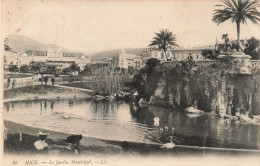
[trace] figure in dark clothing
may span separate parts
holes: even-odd
[[[66,151],[69,153],[78,154],[82,151],[81,150],[79,146],[79,143],[82,138],[82,135],[72,135],[68,137],[67,137],[66,141],[68,144],[66,148]]]
[[[43,84],[43,77],[42,77],[38,80],[40,80],[42,86]]]
[[[122,154],[124,154],[128,152],[129,147],[129,143],[127,141],[123,141],[121,145],[122,149]]]
[[[51,78],[52,86],[54,86],[54,78],[53,77]]]
[[[14,79],[12,83],[12,89],[14,89],[16,84],[16,80]]]
[[[45,78],[45,85],[47,85],[48,79],[47,75]]]
[[[11,81],[9,77],[7,80],[7,88],[9,88]]]

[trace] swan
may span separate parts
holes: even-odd
[[[185,111],[188,113],[196,114],[199,113],[203,113],[203,111],[196,109],[193,107],[188,107],[190,108],[186,108]]]
[[[157,117],[155,117],[154,120],[155,122],[159,122],[161,120]]]
[[[171,149],[175,147],[175,144],[172,142],[172,138],[174,137],[170,136],[170,143],[163,144],[160,148],[162,148]]]
[[[168,126],[165,126],[165,131],[168,131]]]
[[[21,143],[22,139],[22,133],[20,131],[19,135],[20,137],[19,138],[21,139],[19,139]]]
[[[159,131],[160,135],[163,131],[163,128],[160,128]]]
[[[172,132],[172,134],[175,130],[175,129],[173,126],[171,130]]]

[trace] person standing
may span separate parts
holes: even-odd
[[[40,80],[42,86],[43,84],[43,77],[42,77],[38,80]]]
[[[16,80],[14,79],[12,83],[12,89],[14,89],[16,84]]]
[[[8,90],[11,82],[10,78],[9,77],[7,80],[7,88]]]
[[[51,78],[52,86],[54,86],[54,77]]]
[[[47,85],[48,79],[47,75],[45,78],[45,85]]]

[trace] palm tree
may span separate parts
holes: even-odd
[[[229,41],[229,39],[228,34],[223,34],[222,36],[222,40],[224,40],[225,44],[225,48],[226,50],[224,51],[227,51],[227,45]]]
[[[159,33],[155,33],[156,36],[154,37],[149,46],[158,46],[159,49],[162,50],[163,55],[165,60],[167,60],[166,53],[167,50],[169,46],[179,46],[176,43],[176,38],[174,34],[167,29],[161,29]]]
[[[237,32],[238,52],[240,49],[240,23],[246,23],[247,25],[247,20],[249,20],[253,23],[257,25],[260,20],[260,12],[258,12],[257,8],[260,7],[259,0],[252,0],[254,1],[246,0],[221,0],[222,4],[220,5],[216,5],[214,6],[221,7],[223,8],[214,10],[216,12],[214,12],[212,21],[216,23],[218,25],[230,19],[232,23],[236,23],[237,28]]]
[[[225,44],[227,44],[229,40],[228,34],[223,34],[222,36],[222,40],[226,41],[225,42]]]

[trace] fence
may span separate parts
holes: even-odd
[[[43,78],[39,77],[30,77],[28,78],[15,78],[15,85],[14,88],[16,88],[28,86],[38,85],[45,84],[44,77],[42,81],[40,80]],[[62,84],[70,82],[79,81],[93,81],[93,79],[92,77],[74,76],[73,77],[67,76],[64,76],[60,77],[55,77],[54,79],[54,83],[57,84]],[[13,81],[14,79],[11,79],[11,81],[8,85],[6,78],[4,81],[4,90],[10,89],[13,88]],[[51,85],[51,79],[49,76],[47,83],[47,85]]]

